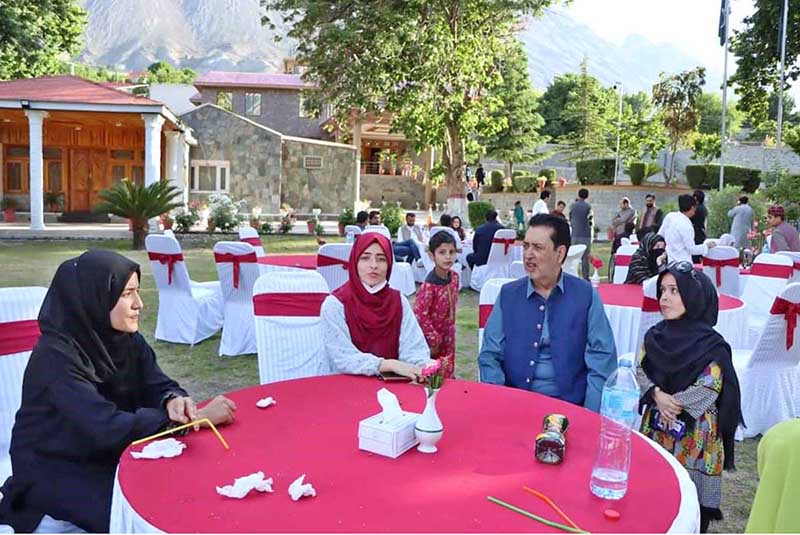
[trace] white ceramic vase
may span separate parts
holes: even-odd
[[[424,453],[434,453],[438,450],[436,446],[443,434],[443,428],[442,423],[436,411],[436,398],[440,389],[432,389],[425,387],[427,399],[425,408],[423,412],[417,420],[415,426],[415,435],[419,442],[417,450]]]
[[[600,277],[596,268],[595,267],[593,273],[590,279],[591,283],[593,287],[598,287],[600,283]]]

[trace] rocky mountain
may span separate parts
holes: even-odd
[[[275,35],[284,36],[288,30],[276,12],[268,14],[277,27],[274,31],[260,24],[261,11],[258,0],[82,0],[89,15],[81,61],[131,70],[142,70],[155,61],[165,60],[181,67],[190,67],[200,72],[212,70],[272,71],[281,69],[282,59],[293,52],[294,44],[288,40],[274,41]],[[565,10],[552,9],[546,12],[542,18],[529,21],[519,35],[527,50],[529,66],[534,85],[543,89],[557,73],[576,72],[584,56],[589,57],[589,70],[607,86],[621,79],[627,91],[650,90],[660,71],[675,72],[696,66],[698,61],[672,46],[652,43],[640,35],[630,36],[620,47],[601,38],[588,27],[573,20]],[[722,79],[718,70],[708,69],[708,87],[717,87]]]

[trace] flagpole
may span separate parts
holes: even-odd
[[[729,0],[725,0],[724,21],[724,63],[722,93],[722,113],[720,161],[719,186],[720,192],[724,187],[724,172],[725,158],[726,136],[727,89],[728,83],[728,52],[729,30],[729,15],[730,9]]]
[[[782,142],[783,105],[784,89],[784,75],[786,38],[788,15],[788,0],[784,0],[782,12],[781,44],[780,49],[780,74],[777,119],[777,126],[776,147],[780,150]]]

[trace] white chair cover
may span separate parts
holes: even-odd
[[[654,276],[644,281],[642,286],[643,292],[643,296],[636,347],[638,352],[641,349],[646,332],[653,326],[663,319],[658,305],[657,296],[657,286],[658,276]]]
[[[735,239],[732,235],[728,233],[723,233],[717,241],[717,245],[724,246],[733,246],[735,243]]]
[[[427,278],[428,274],[434,269],[435,263],[428,253],[428,245],[419,244],[424,273],[421,279],[423,281]],[[451,270],[459,274],[459,282],[460,288],[465,288],[469,282],[469,277],[464,277],[465,274],[469,274],[469,268],[462,265],[460,261],[453,264]],[[461,249],[463,246],[457,234],[452,228],[440,226],[435,226],[430,230],[429,239],[439,232],[447,232],[456,240],[456,250]],[[461,257],[460,253],[458,256]]]
[[[172,259],[163,261],[154,258],[150,263],[159,296],[158,312],[155,339],[174,343],[195,344],[212,336],[222,327],[223,305],[219,282],[198,283],[191,280],[182,255],[181,247],[175,238],[165,235],[149,234],[144,241],[149,255]],[[173,273],[171,282],[169,276],[169,268],[171,264]]]
[[[362,232],[362,228],[356,225],[346,225],[345,228],[345,235],[347,235],[347,233],[351,233],[355,236],[360,235]]]
[[[399,262],[395,258],[392,270],[389,280],[389,286],[399,291],[407,296],[415,293],[416,287],[411,265],[403,262]],[[391,235],[387,227],[383,225],[369,225],[364,229],[363,234],[374,232],[381,234],[391,241]]]
[[[735,296],[740,296],[740,291],[739,287],[740,279],[739,252],[736,248],[729,246],[718,246],[708,250],[707,254],[703,259],[703,271],[717,287],[719,293]],[[713,265],[708,265],[716,262],[729,262],[735,265],[717,267]]]
[[[13,325],[17,322],[37,320],[40,309],[48,288],[40,287],[14,287],[12,288],[0,288],[0,349],[14,337],[17,346],[24,345],[30,349],[13,353],[5,353],[13,349],[9,346],[0,352],[0,481],[4,481],[11,473],[11,466],[9,454],[10,441],[16,413],[21,404],[22,386],[24,372],[34,345],[34,340],[19,340],[20,334],[27,334],[20,325]]]
[[[630,238],[626,237],[622,237],[620,242],[621,244],[621,246],[627,246],[631,245],[631,241]]]
[[[613,284],[623,284],[627,277],[630,262],[633,254],[639,248],[636,246],[628,244],[629,245],[621,245],[617,250],[614,256],[614,263]]]
[[[165,229],[163,232],[164,235],[167,236],[175,238],[175,235],[172,229]]]
[[[800,417],[800,334],[795,324],[792,347],[788,348],[787,319],[783,313],[770,314],[753,351],[734,351],[734,364],[740,384],[742,409],[746,429],[740,430],[745,438],[763,434],[774,425],[788,419]],[[800,304],[800,283],[791,283],[782,290],[778,298],[793,304]]]
[[[278,272],[263,274],[255,283],[253,300],[255,304],[255,327],[258,352],[259,379],[261,384],[297,378],[329,374],[329,367],[322,340],[319,311],[322,302],[329,293],[327,284],[321,274],[307,270],[302,272]]]
[[[224,300],[224,317],[223,330],[219,350],[219,356],[232,356],[256,353],[253,304],[253,287],[260,274],[259,264],[255,261],[255,250],[249,243],[239,242],[219,241],[214,246],[215,261]],[[230,260],[219,260],[217,256],[221,254],[230,255],[243,260],[238,263],[238,282],[236,278],[235,262]]]
[[[493,278],[486,281],[480,291],[479,300],[478,347],[478,353],[481,350],[484,330],[487,321],[496,302],[498,296],[503,285],[514,280],[510,278]]]
[[[509,277],[513,279],[518,279],[528,275],[526,274],[524,267],[524,261],[513,261],[509,270]]]
[[[330,291],[332,292],[347,282],[349,278],[347,265],[352,248],[352,244],[337,244],[325,244],[319,247],[317,258],[317,272],[322,275],[326,282]]]
[[[786,285],[791,276],[793,263],[791,259],[783,255],[764,253],[757,256],[751,268],[751,274],[743,277],[744,281],[742,292],[742,299],[747,307],[748,313],[748,341],[747,348],[753,348],[758,337],[763,329],[768,317],[773,301]],[[758,266],[764,266],[768,269],[777,267],[779,272],[781,266],[789,267],[785,278],[778,273],[761,273]]]
[[[796,252],[786,251],[781,251],[776,254],[791,258],[793,262],[793,273],[791,278],[789,282],[800,282],[800,253]]]
[[[258,257],[265,256],[265,252],[261,238],[256,230],[249,225],[240,227],[238,231],[239,239],[240,241],[248,243],[253,247]]]
[[[634,233],[632,233],[629,238],[629,244],[633,245],[637,245],[639,244],[639,240],[637,235]]]
[[[480,291],[484,283],[489,280],[495,278],[509,278],[509,271],[512,260],[512,247],[517,235],[515,229],[500,229],[495,232],[486,265],[475,266],[471,273],[470,287],[477,291]],[[501,242],[497,240],[510,240],[509,244]]]
[[[568,273],[578,277],[578,269],[583,255],[586,249],[586,245],[582,244],[578,244],[576,245],[571,245],[568,250],[566,259],[564,263],[563,270]]]

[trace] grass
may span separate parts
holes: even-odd
[[[145,251],[131,251],[129,240],[93,241],[0,241],[0,287],[15,286],[48,286],[59,264],[65,260],[80,254],[90,247],[100,247],[115,250],[142,264],[141,293],[145,306],[140,322],[141,331],[155,350],[160,365],[165,372],[178,381],[197,399],[207,399],[218,393],[234,390],[259,383],[256,356],[218,357],[220,334],[192,347],[161,342],[153,340],[158,302],[158,296]],[[738,472],[724,474],[723,506],[724,520],[712,524],[711,529],[716,532],[744,532],[757,484],[756,455],[758,438],[737,443],[736,456]],[[457,314],[457,337],[456,374],[460,379],[477,380],[478,293],[469,290],[460,292]],[[206,241],[183,249],[184,258],[192,279],[199,281],[217,280],[216,269],[212,259],[213,236]],[[314,253],[318,248],[312,236],[268,236],[264,238],[265,249],[272,254]],[[606,244],[595,244],[593,252],[607,263],[610,247]],[[607,270],[605,265],[599,272],[604,278]],[[325,237],[330,241],[341,241],[341,238]]]

